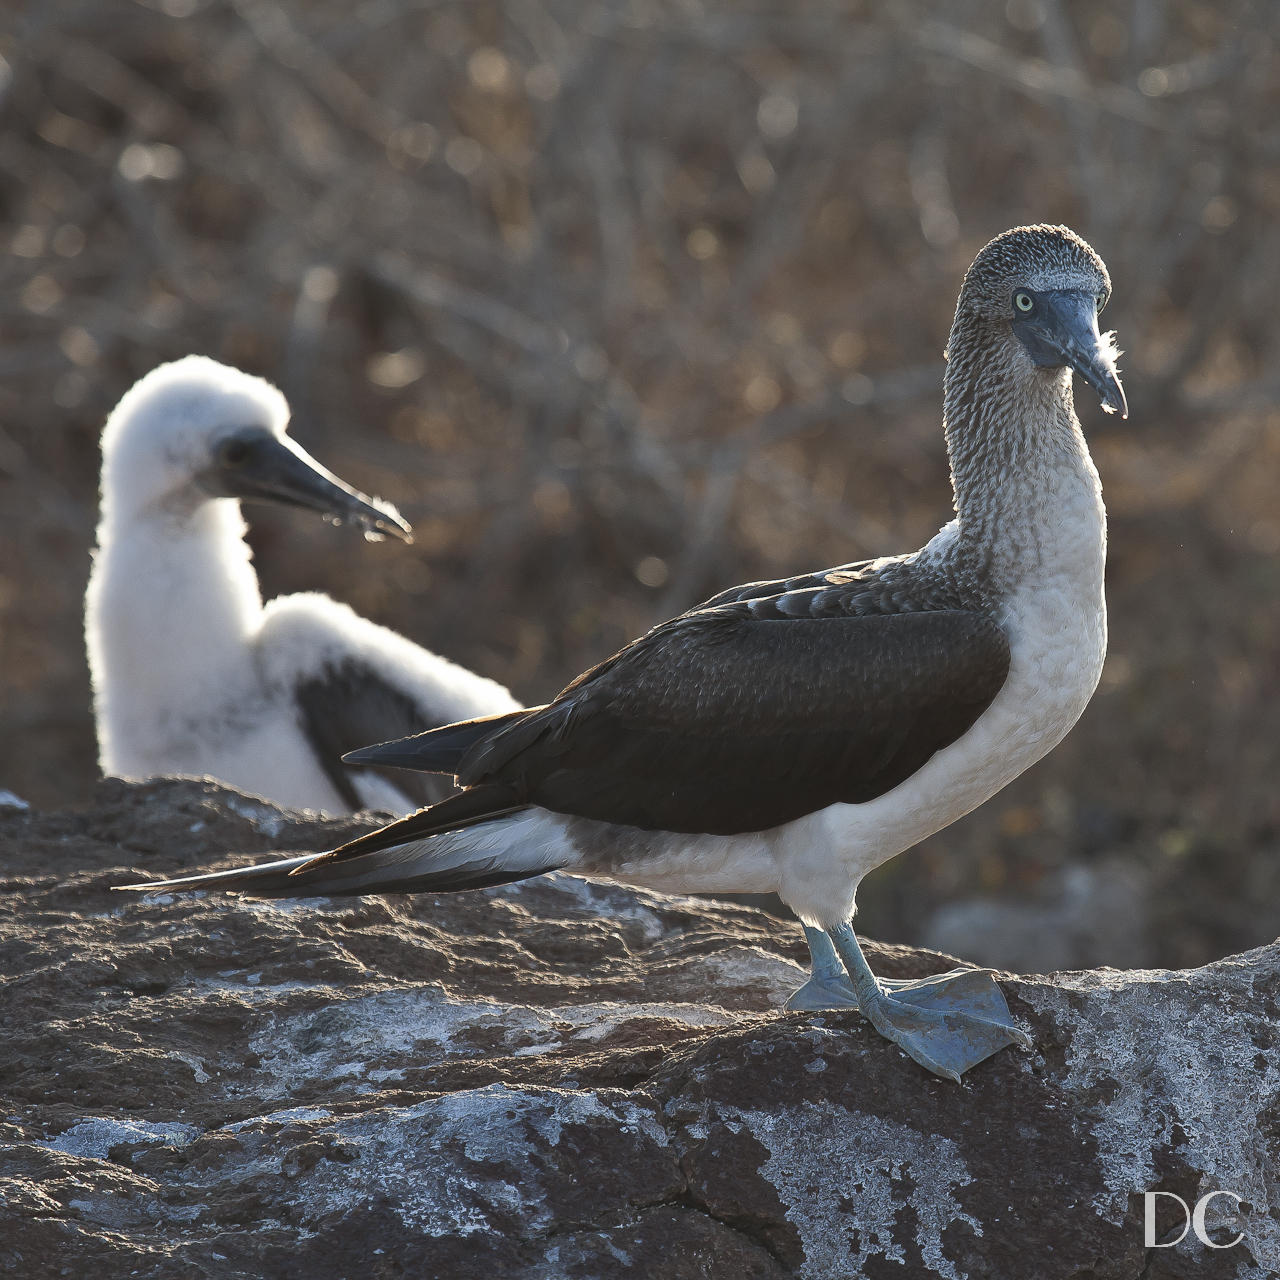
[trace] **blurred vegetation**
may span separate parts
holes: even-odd
[[[1150,959],[1188,964],[1280,933],[1280,504],[1280,59],[1275,5],[1187,0],[829,3],[647,0],[7,0],[0,8],[0,271],[0,784],[44,806],[83,798],[96,773],[80,614],[96,515],[97,436],[107,410],[133,380],[160,361],[198,350],[273,379],[292,400],[296,437],[344,478],[396,501],[418,529],[414,547],[373,546],[295,514],[250,512],[264,592],[319,589],[538,700],[637,633],[724,585],[917,546],[949,515],[940,421],[941,353],[963,268],[988,237],[1020,221],[1067,221],[1108,260],[1132,418],[1116,423],[1080,397],[1112,514],[1109,580],[1113,643],[1102,687],[1081,724],[1054,755],[977,813],[884,869],[864,889],[864,928],[909,941],[931,908],[973,892],[1034,896],[1065,866],[1122,863],[1140,877]]]

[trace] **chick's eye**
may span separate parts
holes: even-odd
[[[218,460],[222,465],[230,467],[239,467],[247,461],[251,452],[251,445],[243,439],[232,438],[222,443],[218,450]]]
[[[1014,295],[1014,304],[1018,311],[1025,313],[1030,312],[1034,306],[1034,300],[1028,292],[1020,291]]]

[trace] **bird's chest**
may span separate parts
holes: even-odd
[[[1042,734],[1052,737],[1047,747],[1054,745],[1078,719],[1099,681],[1106,653],[1107,625],[1103,580],[1105,561],[1105,514],[1095,485],[1080,485],[1074,501],[1061,502],[1050,525],[1037,531],[1033,569],[1006,597],[1000,621],[1010,640],[1011,662],[1009,677],[997,701],[1021,726],[1030,745],[1040,742]]]
[[[1009,677],[991,709],[1006,723],[1010,762],[1024,768],[1062,739],[1081,714],[1097,685],[1105,659],[1107,636],[1105,604],[1100,581],[1094,590],[1082,594],[1077,583],[1049,578],[1034,591],[1010,600],[1003,623],[1012,645]]]
[[[984,802],[1059,743],[1083,712],[1099,680],[1105,656],[1107,633],[1102,580],[1104,549],[1100,505],[1090,533],[1084,518],[1079,538],[1070,530],[1053,545],[1031,541],[1040,563],[1006,594],[999,619],[1010,641],[1010,672],[998,695],[965,734],[938,753],[902,784],[867,804],[833,806],[816,816],[826,838],[843,849],[856,877],[949,824]]]

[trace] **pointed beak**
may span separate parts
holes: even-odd
[[[336,523],[350,522],[360,527],[368,538],[376,540],[388,536],[412,543],[411,526],[400,516],[395,506],[357,491],[328,470],[291,439],[268,432],[248,432],[226,443],[217,461],[199,478],[206,491],[214,495],[294,506],[317,511]]]
[[[1071,367],[1098,394],[1104,411],[1127,418],[1127,401],[1116,367],[1118,355],[1111,333],[1104,335],[1098,331],[1096,299],[1086,292],[1075,290],[1058,290],[1038,293],[1035,315],[1013,320],[1014,331],[1039,366],[1046,367]]]

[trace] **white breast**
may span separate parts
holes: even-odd
[[[592,874],[667,892],[776,892],[807,922],[831,926],[852,916],[856,888],[863,875],[974,809],[1053,748],[1080,717],[1100,677],[1106,648],[1106,620],[1100,579],[1089,597],[1082,597],[1078,583],[1045,584],[1012,598],[1004,622],[1011,638],[1011,669],[1002,691],[966,734],[936,755],[900,786],[867,803],[833,805],[774,830],[730,836],[675,834],[601,825],[590,845],[613,845],[615,854],[610,872],[603,872],[592,850],[567,839],[564,819],[544,813],[548,841],[561,849],[556,861],[567,868],[595,862]]]
[[[1085,454],[1071,474],[1054,477],[1053,501],[1025,502],[1021,509],[1034,514],[1006,533],[1010,559],[999,567],[1010,583],[1000,621],[1010,639],[1011,665],[1007,681],[989,708],[959,740],[938,753],[900,786],[868,803],[834,805],[772,831],[732,836],[688,836],[627,830],[633,847],[616,864],[615,878],[661,890],[685,892],[777,892],[805,921],[830,926],[851,917],[857,885],[866,873],[974,809],[1051,750],[1078,720],[1101,677],[1107,638],[1103,575],[1105,556],[1105,514],[1095,471]],[[948,554],[957,534],[954,524],[944,529],[925,554]]]
[[[1000,621],[1010,639],[1011,665],[1005,686],[970,730],[895,789],[864,805],[837,804],[778,830],[776,850],[780,872],[779,894],[803,917],[830,924],[849,917],[858,881],[869,871],[973,810],[1054,748],[1081,716],[1100,679],[1106,651],[1107,627],[1103,579],[1105,556],[1105,514],[1095,473],[1090,465],[1075,485],[1021,529],[1020,546],[1033,549],[1033,562],[1021,584],[1008,595]]]
[[[1100,599],[1095,610],[1081,610],[1067,592],[1037,593],[1036,601],[1012,601],[1007,624],[1013,644],[1009,679],[986,712],[960,740],[941,751],[899,787],[864,805],[837,805],[811,817],[826,828],[828,839],[845,846],[857,878],[972,810],[1057,745],[1081,715],[1100,677],[1106,644],[1105,614]]]

